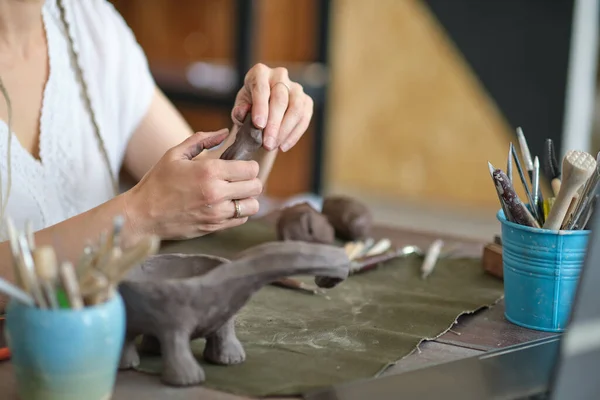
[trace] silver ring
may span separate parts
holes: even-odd
[[[271,86],[271,91],[277,84],[281,84],[285,86],[288,91],[288,95],[291,91],[291,90],[289,86],[285,83],[283,81],[279,81],[277,82]]]
[[[240,200],[232,200],[234,204],[235,208],[234,214],[233,218],[240,218],[241,216],[241,207],[239,201]]]

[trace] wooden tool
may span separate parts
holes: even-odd
[[[493,176],[497,189],[505,203],[514,220],[514,222],[522,225],[539,228],[540,226],[537,221],[524,204],[520,200],[508,178],[503,171],[496,169],[493,174]]]
[[[72,309],[79,309],[83,308],[84,304],[81,295],[75,272],[73,266],[70,262],[63,262],[59,268],[59,274],[62,285],[66,292]]]
[[[386,238],[379,240],[375,245],[374,244],[365,255],[366,257],[378,255],[386,252],[390,249],[392,245],[390,240]]]
[[[433,271],[436,265],[444,243],[441,239],[437,239],[429,247],[422,265],[421,270],[422,279],[426,279]]]
[[[488,165],[489,171],[497,193],[499,202],[503,211],[505,218],[509,221],[514,222],[514,218],[511,213],[505,201],[502,196],[502,192],[500,191],[500,187],[495,183],[494,174],[495,169],[493,165],[488,161]]]
[[[33,251],[33,258],[36,272],[45,297],[51,309],[58,309],[59,307],[56,290],[55,289],[58,277],[58,263],[54,249],[50,246],[41,246]]]
[[[489,243],[484,247],[482,259],[482,264],[485,271],[490,274],[499,278],[503,278],[502,248],[502,246],[497,243]]]
[[[595,170],[596,166],[596,160],[588,153],[571,149],[565,156],[562,165],[562,181],[560,190],[556,198],[544,225],[544,229],[556,230],[560,229],[570,205],[578,190],[582,186]]]
[[[32,255],[29,249],[27,240],[24,235],[21,235],[17,238],[20,250],[20,265],[23,269],[21,273],[23,280],[26,284],[27,290],[32,296],[39,308],[44,309],[48,309],[48,304],[43,295],[41,287],[39,283],[35,268],[34,259],[33,261]]]

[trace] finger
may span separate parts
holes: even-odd
[[[225,181],[230,182],[245,181],[257,178],[259,171],[259,164],[253,160],[246,161],[242,160],[215,160],[216,165],[214,169],[217,171],[217,177]]]
[[[192,135],[178,145],[172,148],[170,151],[173,157],[191,160],[200,154],[203,150],[212,148],[222,143],[228,137],[228,129],[224,129],[214,132],[198,132]]]
[[[246,87],[243,87],[238,93],[232,110],[231,117],[235,125],[242,125],[245,118],[251,108],[251,98],[248,91]]]
[[[282,121],[288,107],[290,94],[287,86],[282,82],[277,82],[271,89],[271,96],[269,102],[269,114],[266,127],[263,132],[263,141],[264,147],[268,150],[272,150],[278,147],[280,143],[279,136],[279,132]]]
[[[305,95],[301,85],[297,84],[292,84],[292,88],[289,99],[289,104],[278,132],[278,140],[280,145],[286,143],[288,138],[293,130],[297,126],[308,111],[308,109],[305,104],[309,98]]]
[[[252,121],[257,128],[265,129],[269,112],[269,107],[270,87],[269,85],[270,69],[262,64],[256,64],[246,76],[245,85],[251,96],[252,104]]]
[[[290,149],[299,141],[302,136],[307,130],[311,120],[313,112],[313,102],[309,97],[307,103],[305,107],[304,115],[301,120],[287,137],[284,142],[280,147],[283,152],[286,152]]]
[[[262,192],[263,188],[262,182],[257,178],[254,179],[236,182],[225,182],[222,186],[220,191],[222,195],[221,198],[225,200],[241,199],[251,197],[255,197],[259,196]]]

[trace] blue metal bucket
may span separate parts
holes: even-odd
[[[590,230],[573,230],[557,231],[532,228],[507,221],[502,211],[498,211],[497,218],[501,222],[502,236],[502,248],[505,300],[505,316],[510,322],[531,329],[552,332],[563,332],[568,322],[582,266],[584,262]]]

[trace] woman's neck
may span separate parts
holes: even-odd
[[[9,53],[13,56],[27,57],[30,50],[44,40],[44,36],[42,18],[42,8],[45,0],[0,0],[0,56],[4,53]]]

